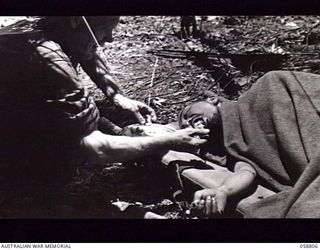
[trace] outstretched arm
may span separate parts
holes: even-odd
[[[255,179],[256,173],[253,167],[249,164],[245,162],[240,161],[236,163],[234,173],[226,178],[223,183],[219,188],[215,189],[204,189],[196,192],[194,196],[194,203],[197,204],[199,209],[203,209],[205,214],[209,215],[213,214],[217,212],[222,213],[224,210],[227,203],[227,198],[234,196],[243,192],[248,189]]]
[[[106,135],[97,130],[94,131],[90,134],[82,139],[81,146],[86,157],[87,162],[101,163],[116,162],[123,162],[158,152],[170,150],[171,149],[179,151],[189,151],[193,150],[206,142],[206,140],[197,138],[196,135],[207,135],[210,131],[206,129],[192,129],[185,129],[166,134],[151,137],[136,137],[118,136]]]

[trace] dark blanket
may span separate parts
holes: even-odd
[[[251,89],[240,97],[238,102],[232,102],[224,103],[221,108],[224,136],[224,142],[228,153],[240,160],[246,161],[253,165],[258,173],[258,177],[262,184],[279,193],[251,206],[245,216],[257,218],[262,217],[270,218],[277,217],[320,217],[320,180],[319,176],[320,168],[320,76],[314,74],[291,72],[274,71],[267,74],[259,79]]]

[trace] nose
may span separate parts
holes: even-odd
[[[101,37],[101,39],[99,39],[99,43],[102,45],[107,42],[109,42],[109,43],[113,41],[112,32],[113,31],[111,31],[104,33]]]
[[[105,38],[105,42],[109,42],[109,43],[113,42],[113,38],[111,35],[110,37],[107,37]]]
[[[103,45],[102,46],[106,43],[110,43],[114,40],[113,39],[112,37],[104,37],[100,39],[99,40],[99,44]]]

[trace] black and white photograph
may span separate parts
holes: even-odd
[[[133,219],[202,220],[268,218],[320,218],[320,170],[320,17],[312,15],[176,16],[110,16],[0,16],[0,170],[0,219]]]

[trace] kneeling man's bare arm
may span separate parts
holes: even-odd
[[[188,129],[179,130],[171,133],[150,137],[138,137],[116,136],[104,134],[97,130],[82,139],[81,146],[86,157],[87,162],[100,163],[122,162],[130,160],[151,154],[169,150],[185,151],[189,151],[193,150],[206,142],[206,139],[201,139],[195,135],[207,135],[210,131],[207,129],[192,129],[188,128]]]

